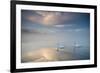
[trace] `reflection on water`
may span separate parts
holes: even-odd
[[[74,51],[70,51],[70,52],[64,49],[63,50],[61,49],[60,48],[58,52],[56,48],[40,48],[42,49],[35,50],[25,53],[24,54],[22,57],[22,62],[42,62],[55,61],[61,61],[74,60],[82,60],[89,59],[89,51],[86,51],[82,49],[77,48],[76,49],[76,51],[72,50]],[[77,50],[78,49],[78,52]]]

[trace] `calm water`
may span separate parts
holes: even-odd
[[[58,36],[60,35],[53,36],[49,34],[44,34],[46,35],[42,34],[34,34],[36,35],[28,33],[26,34],[27,33],[24,34],[23,32],[22,37],[22,59],[23,57],[23,56],[29,52],[37,50],[38,52],[38,48],[40,50],[42,48],[55,48],[56,50],[57,46],[57,43],[60,41],[64,41],[63,46],[64,44],[64,49],[63,49],[65,53],[64,52],[64,57],[65,58],[67,58],[67,53],[71,53],[69,54],[73,55],[74,58],[65,59],[63,60],[74,60],[72,59],[77,60],[85,60],[90,58],[90,47],[89,46],[81,45],[83,46],[74,47],[76,46],[72,43],[75,43],[71,41],[71,42],[67,40],[66,36],[64,37]],[[60,56],[61,54],[62,56],[63,52],[60,52]],[[33,53],[35,53],[34,51]]]

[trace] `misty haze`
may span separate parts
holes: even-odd
[[[27,62],[40,62],[57,61],[61,61],[78,60],[85,60],[90,59],[90,20],[90,15],[88,13],[84,13],[66,12],[60,12],[46,11],[42,11],[26,10],[22,10],[21,13],[21,61],[22,63]]]

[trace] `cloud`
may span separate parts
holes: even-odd
[[[64,25],[56,25],[54,26],[60,28],[66,26]]]
[[[42,22],[41,16],[27,16],[27,19],[33,23],[34,25],[34,23],[38,23]]]
[[[60,22],[58,17],[60,17],[55,15],[56,14],[50,14],[48,15],[43,18],[43,22],[41,22],[45,25],[54,25],[60,23],[61,21]]]
[[[79,32],[85,30],[81,28],[76,28],[78,29],[69,29],[66,31],[72,32],[70,31],[74,32],[72,31],[76,32]]]
[[[34,23],[43,24],[41,25],[50,26],[57,25],[57,27],[61,27],[64,25],[59,25],[57,24],[61,24],[70,20],[72,17],[69,17],[71,16],[66,14],[66,16],[64,13],[58,12],[50,12],[46,11],[48,12],[42,11],[36,11],[36,15],[31,16],[33,15],[27,17],[27,19]]]
[[[76,32],[79,32],[83,30],[84,29],[75,29]]]

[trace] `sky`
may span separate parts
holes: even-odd
[[[90,42],[89,43],[90,35],[90,14],[88,13],[66,12],[47,11],[43,11],[29,10],[21,10],[21,25],[22,33],[21,31],[22,35],[22,46],[26,41],[28,45],[29,44],[31,40],[31,44],[35,44],[35,45],[29,48],[35,48],[37,47],[33,47],[36,46],[41,45],[42,43],[42,48],[44,44],[45,45],[51,46],[58,43],[58,42],[62,42],[66,45],[71,46],[75,43],[76,43],[83,46],[89,46]],[[24,49],[26,47],[26,43],[24,47],[23,45]],[[29,47],[29,45],[27,46]],[[50,45],[51,44],[53,45]]]

